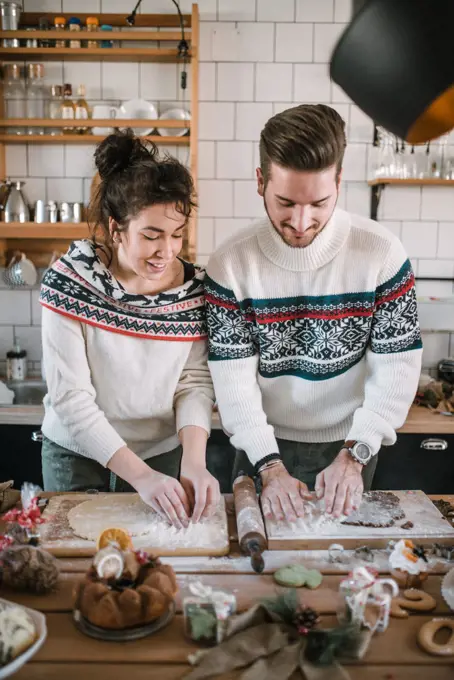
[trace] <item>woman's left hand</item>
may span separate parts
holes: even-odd
[[[187,462],[182,460],[180,475],[180,482],[186,493],[192,508],[192,520],[195,524],[203,517],[208,517],[212,515],[218,504],[220,499],[220,489],[218,481],[212,476],[203,464]]]

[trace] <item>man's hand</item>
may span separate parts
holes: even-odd
[[[325,503],[325,509],[327,513],[338,517],[342,514],[348,515],[359,507],[362,498],[363,488],[363,482],[361,473],[363,466],[352,458],[348,450],[342,449],[334,461],[330,465],[317,475],[315,487],[315,491],[318,499],[323,498]]]
[[[203,517],[207,517],[211,516],[219,503],[220,497],[220,489],[218,481],[212,476],[203,464],[188,462],[183,459],[181,466],[180,477],[180,482],[188,497],[192,511],[192,522],[196,523]]]
[[[306,484],[292,477],[287,471],[282,463],[261,472],[262,488],[261,499],[262,509],[265,517],[270,518],[274,517],[278,520],[286,519],[290,521],[296,521],[297,517],[303,517],[305,513],[303,501],[312,499],[312,496],[309,492]]]

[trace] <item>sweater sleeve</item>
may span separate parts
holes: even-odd
[[[74,440],[87,457],[95,460],[105,466],[116,451],[126,445],[124,441],[108,421],[103,412],[96,403],[96,392],[91,380],[90,368],[87,359],[81,323],[43,307],[42,314],[42,329],[43,355],[48,392],[53,409]]]
[[[403,425],[416,392],[421,371],[422,351],[422,344],[417,312],[417,305],[413,270],[400,242],[396,241],[381,272],[379,284],[376,290],[375,305],[369,345],[366,351],[366,360],[367,374],[363,405],[355,411],[352,426],[346,439],[366,442],[376,454],[382,445],[390,445],[396,442],[396,430]]]
[[[245,451],[251,462],[255,464],[267,455],[278,452],[278,447],[274,433],[274,429],[268,422],[262,404],[262,397],[257,377],[259,357],[252,336],[251,327],[233,291],[233,287],[216,253],[209,261],[205,283],[209,340],[209,366],[213,380],[217,402],[223,426],[231,438],[231,443],[236,449]]]
[[[203,428],[210,435],[214,401],[214,390],[207,362],[208,354],[207,342],[202,340],[194,342],[183,370],[174,395],[174,404],[177,432],[186,426],[197,426]]]

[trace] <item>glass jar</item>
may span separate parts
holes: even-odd
[[[38,41],[35,36],[34,38],[32,33],[36,32],[36,29],[30,27],[25,30],[31,35],[26,40],[26,48],[37,48],[38,46]]]
[[[86,22],[86,28],[87,32],[95,32],[99,30],[99,20],[95,17],[87,17]],[[87,48],[98,48],[100,43],[96,40],[92,40],[88,39],[87,42]]]
[[[63,91],[63,99],[61,107],[61,118],[65,120],[75,120],[75,106],[72,100],[72,86],[69,84],[64,84]],[[63,134],[74,134],[74,125],[69,125],[64,127],[63,128]]]
[[[44,86],[43,82],[44,68],[42,64],[27,64],[27,88],[26,117],[30,119],[44,119]],[[44,127],[29,127],[27,130],[28,135],[44,135]]]
[[[113,41],[108,39],[106,39],[101,41],[101,48],[112,48],[113,46]],[[106,32],[107,33],[113,31],[112,26],[108,25],[101,25],[101,30]]]
[[[6,119],[15,119],[20,118],[22,119],[26,117],[26,90],[25,83],[20,65],[14,63],[4,64],[4,87],[5,115]],[[6,130],[7,134],[23,135],[26,130],[22,127],[8,127]]]
[[[85,98],[85,85],[80,85],[77,91],[77,95],[78,99],[75,103],[75,120],[87,120],[89,117],[89,108]],[[80,134],[84,134],[88,132],[88,128],[83,125],[77,125],[76,132]]]
[[[62,31],[66,29],[66,19],[63,17],[55,17],[54,22],[55,30]],[[55,42],[55,47],[58,48],[64,48],[68,45],[67,44],[66,40],[62,39],[56,39]]]
[[[76,33],[80,33],[81,29],[81,22],[79,18],[75,17],[71,17],[68,22],[69,31],[73,34]],[[81,47],[81,43],[80,39],[73,38],[69,40],[69,47],[76,49]]]
[[[45,15],[39,19],[39,31],[50,31],[50,25],[49,20]],[[43,38],[38,41],[40,47],[48,48],[54,46],[51,40],[47,38]]]
[[[47,115],[50,120],[62,120],[62,112],[63,90],[62,86],[58,85],[53,85],[50,89],[50,99],[48,100]],[[53,136],[63,135],[63,129],[59,127],[49,127],[48,133]]]

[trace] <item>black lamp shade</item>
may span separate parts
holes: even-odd
[[[454,0],[367,0],[339,40],[333,53],[330,68],[331,77],[359,107],[377,123],[401,138],[413,144],[421,143],[437,137],[454,127]]]

